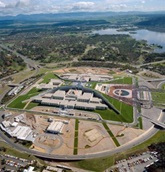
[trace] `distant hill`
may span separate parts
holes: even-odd
[[[134,11],[132,12],[79,12],[65,13],[47,14],[36,14],[26,15],[22,14],[15,16],[0,16],[0,20],[11,20],[24,21],[22,20],[31,21],[57,21],[62,20],[83,19],[81,20],[88,19],[94,19],[98,18],[103,19],[106,17],[116,16],[123,15],[132,15],[155,14],[165,14],[165,12],[139,12]]]
[[[164,14],[162,15],[155,15],[147,16],[145,21],[142,21],[136,24],[137,26],[142,27],[150,28],[153,29],[151,28],[155,29],[159,29],[163,31],[164,30],[165,32],[165,16]]]

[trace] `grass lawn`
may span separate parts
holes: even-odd
[[[28,110],[29,110],[39,105],[39,103],[36,103],[30,102],[26,108]]]
[[[73,154],[76,155],[78,154],[78,131],[79,125],[79,121],[77,118],[75,121],[75,130],[74,143],[74,149]]]
[[[120,78],[113,81],[110,81],[110,83],[119,84],[128,84],[132,85],[132,78],[130,77],[123,77],[125,78]]]
[[[96,110],[95,112],[99,113],[103,119],[108,120],[123,122],[127,122],[129,123],[133,122],[133,107],[122,102],[113,98],[108,96],[109,95],[102,94],[115,108],[121,112],[121,114],[116,114],[113,110],[107,109],[109,110]]]
[[[165,92],[152,92],[152,101],[153,99],[154,103],[159,104],[160,103],[161,105],[161,103],[165,104]]]
[[[138,127],[141,129],[143,129],[143,125],[142,118],[140,116],[138,119],[139,122]]]
[[[30,98],[39,94],[40,93],[38,89],[34,88],[32,88],[27,94],[23,95],[22,95],[18,97],[7,106],[10,108],[14,108],[23,109],[25,106],[27,104],[22,102]]]
[[[163,84],[162,86],[162,90],[163,88],[165,91],[165,84]]]
[[[109,127],[108,127],[106,123],[103,123],[103,125],[106,130],[114,142],[117,147],[121,146],[120,145],[118,141],[114,135],[113,134]]]
[[[165,131],[160,131],[150,139],[145,142],[126,151],[118,154],[116,154],[112,156],[101,158],[87,160],[79,161],[73,163],[71,164],[77,167],[82,168],[86,170],[89,170],[97,172],[101,172],[113,165],[114,165],[115,161],[118,160],[126,158],[130,156],[131,155],[142,152],[146,151],[148,146],[149,146],[153,143],[156,143],[165,142]]]
[[[46,84],[50,82],[51,79],[58,79],[57,76],[56,77],[54,73],[50,73],[46,74],[43,78],[43,81],[40,83],[46,83]]]

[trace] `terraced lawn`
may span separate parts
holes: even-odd
[[[128,105],[120,101],[108,96],[109,95],[102,94],[118,111],[120,111],[121,114],[116,114],[113,110],[107,109],[109,110],[96,110],[95,112],[99,113],[103,119],[108,120],[123,122],[129,123],[133,122],[133,107],[130,105]]]

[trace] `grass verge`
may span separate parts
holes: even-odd
[[[106,130],[114,142],[117,147],[121,146],[120,145],[118,141],[115,136],[114,136],[112,132],[109,128],[106,123],[103,123],[103,125]]]
[[[139,122],[138,127],[141,129],[143,129],[143,126],[142,117],[139,117],[138,120]]]
[[[79,125],[79,121],[77,118],[75,121],[75,130],[74,143],[74,149],[73,154],[76,155],[78,154],[78,131]]]
[[[43,81],[40,83],[46,83],[46,84],[50,82],[51,79],[58,79],[57,76],[56,77],[54,73],[50,73],[46,74],[43,78]]]

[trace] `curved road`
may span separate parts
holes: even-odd
[[[153,127],[155,126],[152,126],[151,128],[141,135],[132,141],[128,142],[128,143],[116,148],[112,150],[99,152],[97,153],[82,155],[54,155],[46,153],[36,152],[38,151],[31,150],[19,144],[15,143],[9,138],[1,131],[0,132],[0,137],[8,144],[12,147],[20,151],[25,153],[34,155],[35,156],[49,159],[60,160],[80,160],[96,158],[103,157],[115,154],[116,153],[122,152],[127,150],[133,147],[142,143],[150,138],[154,135],[160,130]],[[165,112],[162,111],[158,120],[162,122],[164,122],[165,118]]]
[[[162,89],[163,84],[165,84],[165,78],[164,81],[160,82],[157,87],[158,89]]]

